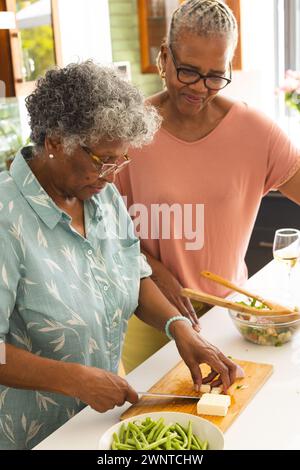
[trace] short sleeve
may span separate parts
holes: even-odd
[[[152,270],[146,259],[145,255],[141,253],[140,256],[140,278],[142,279],[151,276],[152,272]]]
[[[16,255],[12,249],[11,242],[3,237],[0,231],[0,339],[4,339],[9,330],[9,318],[15,306],[17,289],[20,277],[18,265],[18,261]]]
[[[264,191],[265,194],[272,189],[277,189],[291,178],[292,178],[300,167],[300,149],[296,148],[282,129],[275,123],[272,124],[270,135],[268,153],[268,161],[267,174],[265,182]]]

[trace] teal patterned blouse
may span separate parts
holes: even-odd
[[[140,251],[139,242],[133,232],[133,225],[122,199],[114,185],[108,184],[100,193],[84,203],[86,239],[70,226],[71,218],[57,206],[40,185],[25,160],[31,156],[30,147],[25,147],[16,156],[10,172],[5,171],[0,174],[0,339],[37,355],[61,361],[75,362],[117,372],[123,341],[129,318],[138,305],[140,279],[150,275],[152,271]],[[35,446],[85,406],[80,400],[58,394],[9,388],[0,385],[0,449],[27,449]]]

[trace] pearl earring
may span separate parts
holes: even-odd
[[[49,154],[49,158],[52,159],[54,158],[54,155],[53,154]]]

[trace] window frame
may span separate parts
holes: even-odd
[[[11,61],[13,73],[13,77],[15,96],[27,96],[34,90],[36,81],[25,81],[22,77],[21,69],[22,65],[22,60],[20,54],[20,38],[18,29],[9,31],[10,41]],[[54,46],[55,65],[62,66],[61,42],[59,26],[58,9],[58,0],[51,0],[52,23]],[[6,0],[6,11],[16,11],[16,0]]]

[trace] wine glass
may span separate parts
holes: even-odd
[[[300,231],[296,229],[288,228],[290,229],[280,229],[276,230],[274,239],[273,248],[273,255],[274,259],[286,265],[288,269],[288,286],[287,293],[289,302],[292,302],[291,282],[291,278],[292,270],[296,265],[298,259],[300,255]]]

